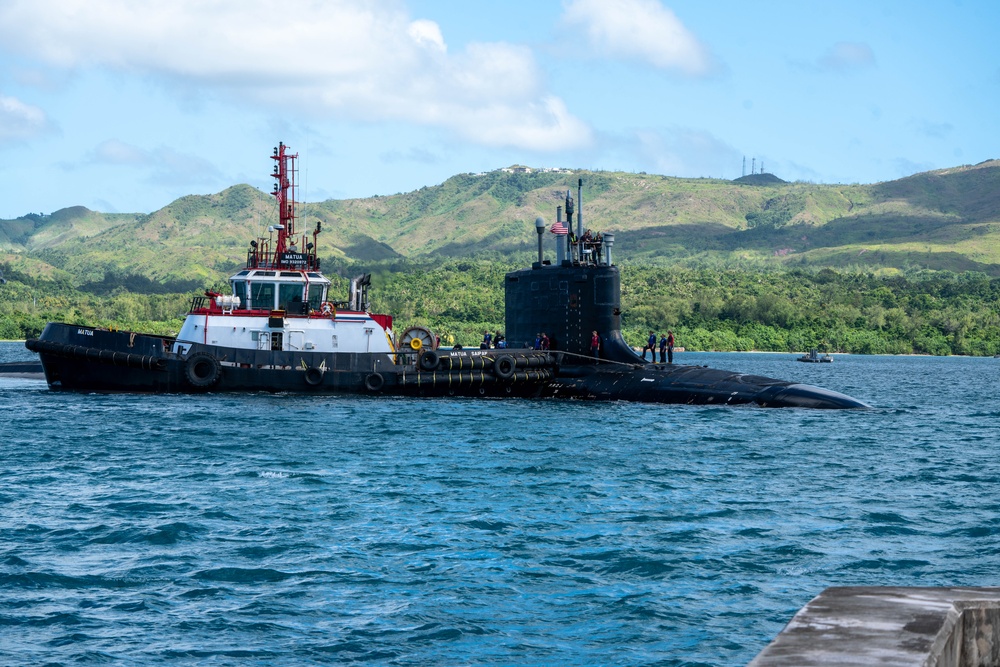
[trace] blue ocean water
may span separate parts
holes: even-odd
[[[830,585],[1000,585],[1000,461],[997,456],[1000,359],[836,356],[834,364],[796,364],[793,355],[684,353],[677,360],[817,384],[867,400],[874,410],[854,412],[539,401],[416,400],[278,395],[143,396],[54,393],[40,381],[0,378],[0,664],[326,665],[744,665],[767,644],[802,605]],[[29,356],[16,344],[0,344],[0,362]]]

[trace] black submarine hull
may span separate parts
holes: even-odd
[[[526,346],[540,334],[544,334],[563,356],[559,375],[541,390],[540,395],[597,400],[621,400],[679,404],[754,404],[767,407],[798,407],[844,409],[869,408],[866,403],[841,393],[810,385],[698,366],[650,363],[635,352],[622,335],[621,281],[619,267],[611,262],[612,234],[605,235],[607,256],[603,263],[579,260],[579,249],[570,244],[563,260],[554,264],[543,260],[540,239],[539,259],[532,267],[508,273],[505,278],[506,336],[513,344]],[[600,346],[595,350],[592,345],[595,333]]]
[[[826,409],[866,409],[870,406],[847,395],[810,385],[698,366],[671,364],[650,364],[644,367],[630,370],[593,367],[592,374],[582,370],[569,370],[545,386],[545,396],[595,400],[618,400],[670,404],[719,405],[740,405],[751,404],[763,407],[792,407]]]
[[[634,401],[650,403],[842,409],[867,408],[866,404],[843,394],[812,386],[700,366],[596,361],[568,352],[525,349],[492,350],[432,350],[394,354],[342,354],[240,350],[207,345],[193,345],[184,356],[169,352],[172,339],[128,332],[87,329],[87,345],[78,344],[81,326],[49,323],[41,338],[28,341],[26,347],[39,353],[47,382],[54,390],[156,393],[271,392],[389,396],[559,399],[598,401]]]

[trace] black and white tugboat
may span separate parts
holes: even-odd
[[[621,337],[620,273],[612,261],[613,234],[605,234],[600,243],[588,241],[582,231],[582,213],[577,214],[577,235],[570,234],[573,223],[572,200],[567,192],[566,225],[559,207],[554,227],[557,255],[555,262],[543,258],[544,220],[537,219],[538,259],[530,268],[509,273],[505,279],[507,349],[442,350],[436,348],[436,337],[427,328],[411,327],[396,337],[391,316],[369,312],[369,275],[352,279],[346,300],[338,300],[329,293],[330,281],[321,274],[317,246],[320,224],[307,235],[296,231],[296,156],[281,143],[272,154],[279,218],[268,237],[251,242],[245,268],[230,278],[231,294],[207,293],[196,298],[176,338],[50,322],[39,338],[26,341],[27,348],[39,353],[48,385],[53,389],[85,391],[166,392],[297,392],[390,395],[551,398],[702,404],[754,404],[767,407],[866,408],[864,403],[846,395],[813,386],[697,366],[646,363]],[[533,340],[545,331],[549,349],[534,349]]]

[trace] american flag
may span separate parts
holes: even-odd
[[[561,222],[557,222],[552,225],[550,230],[553,234],[560,235],[568,235],[568,228]]]

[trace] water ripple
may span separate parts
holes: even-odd
[[[685,360],[757,374],[802,379],[857,395],[877,406],[865,413],[515,401],[455,401],[269,395],[165,397],[52,393],[37,381],[0,379],[5,464],[0,470],[0,627],[0,664],[247,664],[526,665],[546,664],[745,665],[809,599],[830,585],[994,585],[1000,534],[1000,466],[991,450],[999,411],[994,360],[842,357],[820,369],[803,369],[788,355],[685,355]]]

